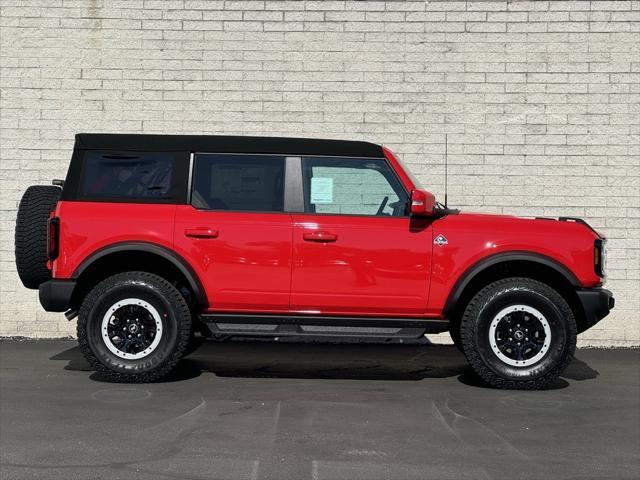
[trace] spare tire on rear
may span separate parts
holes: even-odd
[[[48,232],[48,221],[61,195],[61,188],[54,186],[32,186],[27,188],[21,200],[18,208],[15,233],[15,251],[17,271],[24,286],[31,289],[36,289],[43,283],[51,278],[51,271],[47,268],[48,252],[47,236]]]

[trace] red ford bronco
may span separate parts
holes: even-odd
[[[78,134],[66,180],[28,188],[19,205],[15,236],[17,269],[24,286],[38,290],[45,311],[66,312],[67,319],[78,317],[77,334],[82,352],[95,370],[114,382],[146,382],[162,378],[207,335],[332,335],[410,337],[447,331],[479,376],[495,388],[541,389],[561,374],[574,355],[577,335],[607,315],[615,303],[610,291],[601,288],[604,277],[604,238],[579,218],[520,218],[511,216],[462,213],[439,204],[387,148],[367,142],[257,137]]]

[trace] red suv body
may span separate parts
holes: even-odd
[[[87,296],[105,280],[129,272],[145,272],[165,280],[178,291],[190,310],[190,335],[178,357],[184,354],[194,336],[225,332],[280,335],[286,333],[335,333],[335,327],[350,327],[349,334],[434,333],[448,330],[481,377],[498,386],[537,388],[550,382],[573,354],[575,334],[592,326],[613,308],[612,294],[603,288],[604,238],[579,218],[550,219],[464,213],[437,204],[388,149],[364,142],[275,138],[79,134],[61,197],[50,214],[47,264],[52,278],[39,284],[41,304],[47,311],[66,311],[70,319],[82,312]],[[132,380],[157,378],[158,363],[144,379],[138,373],[146,368],[128,364],[113,341],[109,351],[123,362],[109,362],[88,335],[85,351],[106,374]],[[497,298],[522,290],[530,300],[514,298],[498,304],[505,307],[480,325],[484,310],[495,308],[482,291],[506,281],[512,283],[490,294]],[[537,331],[536,348],[516,346],[520,323]],[[551,339],[559,338],[562,354],[544,367]],[[555,314],[565,326],[556,335],[551,319]],[[144,342],[128,353],[138,358]],[[114,331],[111,320],[103,320],[100,326]],[[126,317],[111,309],[116,324]],[[548,304],[537,304],[536,296],[545,297]],[[487,358],[486,349],[495,352],[495,359]],[[85,309],[88,316],[105,314]]]

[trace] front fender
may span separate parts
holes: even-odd
[[[534,263],[543,265],[552,269],[562,275],[574,288],[579,288],[580,284],[574,273],[564,265],[552,258],[538,253],[523,251],[515,251],[511,252],[506,252],[490,255],[481,259],[469,267],[458,277],[451,290],[444,305],[443,311],[446,313],[453,309],[462,295],[466,287],[472,282],[475,277],[488,268],[504,262],[521,261]]]

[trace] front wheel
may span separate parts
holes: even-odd
[[[546,387],[562,373],[573,358],[577,339],[576,322],[572,311],[564,298],[556,290],[541,282],[527,278],[507,278],[495,282],[485,287],[474,296],[465,310],[460,326],[460,335],[463,351],[474,371],[490,385],[498,388],[521,389],[541,389]]]
[[[114,382],[138,383],[155,381],[167,375],[184,355],[191,333],[191,316],[188,306],[180,292],[168,281],[156,275],[144,272],[127,272],[112,276],[99,283],[85,297],[80,308],[77,329],[77,335],[81,350],[90,365],[105,378]]]

